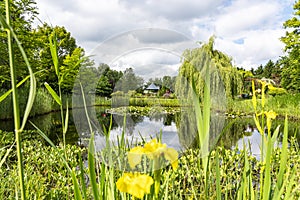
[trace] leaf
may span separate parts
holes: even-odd
[[[15,144],[15,141],[6,152],[6,153],[3,157],[0,162],[0,168],[1,168],[5,161],[11,151]],[[1,150],[2,152],[2,149]]]
[[[11,92],[12,94],[12,89],[11,89],[6,92],[1,96],[0,97],[0,102],[2,102]],[[27,76],[21,81],[16,85],[17,88],[21,86],[24,82],[26,82],[27,79],[30,78],[30,75]],[[38,72],[34,73],[35,74]]]
[[[88,164],[90,179],[93,193],[94,197],[94,199],[99,199],[99,193],[96,179],[95,166],[95,156],[94,137],[94,133],[92,133],[89,144],[88,151]]]
[[[54,66],[56,75],[57,75],[58,78],[59,76],[59,68],[58,63],[59,65],[58,61],[57,46],[57,40],[56,35],[54,30],[53,32],[49,38],[50,48],[50,50]]]
[[[57,103],[61,106],[62,104],[62,102],[60,98],[57,94],[46,81],[44,84],[46,88]]]
[[[69,119],[69,114],[68,101],[67,102],[66,106],[66,110],[65,123],[63,133],[64,134],[67,132]]]
[[[75,198],[77,200],[81,200],[82,198],[81,193],[80,191],[77,176],[76,178],[75,168],[73,168],[71,173],[73,185],[74,186]]]
[[[280,159],[280,166],[276,186],[275,191],[275,195],[273,196],[277,196],[277,195],[282,188],[284,181],[284,176],[286,169],[287,160],[288,156],[287,157],[288,143],[288,121],[287,114],[285,118],[284,128],[282,144]]]
[[[21,127],[20,130],[22,131],[24,129],[28,118],[33,105],[36,94],[36,80],[34,75],[30,69],[30,78],[31,76],[30,83],[30,89],[28,98],[27,103],[24,114]]]

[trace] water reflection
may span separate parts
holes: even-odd
[[[155,137],[161,133],[162,141],[172,148],[179,149],[194,147],[198,145],[197,133],[195,123],[195,118],[188,112],[183,110],[179,113],[173,114],[156,114],[147,116],[135,115],[126,116],[126,124],[125,129],[126,137],[132,141],[134,140],[139,141],[143,138],[147,140]],[[261,137],[255,128],[255,125],[252,117],[246,118],[230,119],[226,119],[221,114],[215,113],[216,114],[211,116],[211,124],[210,131],[211,135],[210,142],[210,146],[213,147],[215,143],[229,149],[235,147],[236,145],[240,148],[243,148],[243,137],[245,141],[250,140],[252,153],[257,155],[260,151],[259,149],[261,142]],[[62,136],[60,113],[58,112],[32,118],[30,120],[46,133],[54,143],[58,144],[63,141]],[[108,107],[96,107],[96,114],[99,125],[100,123],[107,131],[110,125],[110,121],[112,118],[112,124],[110,137],[111,141],[116,141],[118,137],[120,137],[124,128],[123,123],[124,119],[124,115],[113,115],[107,112]],[[70,112],[69,129],[66,135],[66,139],[69,144],[78,144],[86,146],[90,137],[90,135],[83,131],[84,132],[77,133],[72,116]],[[298,142],[300,142],[300,127],[299,122],[289,121],[289,134],[298,136]],[[13,121],[0,121],[0,130],[13,131]],[[282,134],[284,121],[282,120],[275,120],[272,126],[273,132],[278,125],[283,125],[279,128]],[[34,129],[28,122],[26,129]]]

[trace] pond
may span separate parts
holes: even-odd
[[[121,136],[123,131],[125,131],[125,139],[130,142],[138,142],[144,139],[148,141],[151,138],[161,137],[163,143],[165,143],[170,147],[180,150],[197,146],[197,136],[194,134],[196,127],[190,118],[190,114],[182,112],[164,113],[158,113],[145,115],[126,115],[126,119],[123,114],[111,114],[108,107],[96,107],[96,111],[97,121],[108,130],[110,125],[110,120],[112,120],[110,135],[110,141],[116,145],[118,140]],[[235,148],[236,146],[241,149],[243,148],[243,139],[246,143],[250,142],[251,146],[251,150],[254,155],[258,155],[260,151],[261,136],[255,128],[255,125],[252,117],[246,117],[233,119],[229,119],[219,114],[211,117],[211,133],[210,146],[218,145],[222,145],[228,148]],[[53,142],[57,144],[63,141],[61,128],[60,113],[56,112],[29,119],[48,135]],[[72,115],[72,111],[70,111],[69,129],[66,135],[67,143],[87,146],[90,135],[82,129],[74,119]],[[0,130],[13,131],[13,121],[0,121]],[[289,122],[289,133],[299,135],[299,122]],[[96,144],[100,147],[103,143],[104,136],[97,134],[95,138]],[[280,129],[282,133],[284,121],[281,119],[273,122],[273,131],[278,125],[282,125]],[[26,129],[33,129],[33,127],[28,123]],[[126,124],[124,128],[124,121]]]

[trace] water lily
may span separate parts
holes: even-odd
[[[124,173],[122,177],[119,178],[116,184],[117,187],[119,191],[124,192],[125,192],[132,195],[133,197],[140,198],[140,199],[144,197],[145,194],[149,194],[150,192],[151,185],[155,182],[153,180],[150,176],[137,173]]]

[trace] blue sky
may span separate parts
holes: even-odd
[[[143,1],[137,0],[53,0],[37,0],[37,4],[40,14],[40,19],[54,25],[65,26],[72,34],[76,39],[78,44],[86,49],[87,53],[91,52],[99,44],[111,37],[127,31],[148,27],[173,30],[181,33],[195,41],[207,41],[210,36],[215,35],[216,37],[215,47],[231,56],[235,65],[246,69],[255,68],[261,64],[265,64],[270,59],[277,60],[280,55],[283,55],[283,49],[284,45],[278,39],[284,35],[285,31],[282,26],[283,22],[292,16],[294,0],[187,0],[147,0]]]

